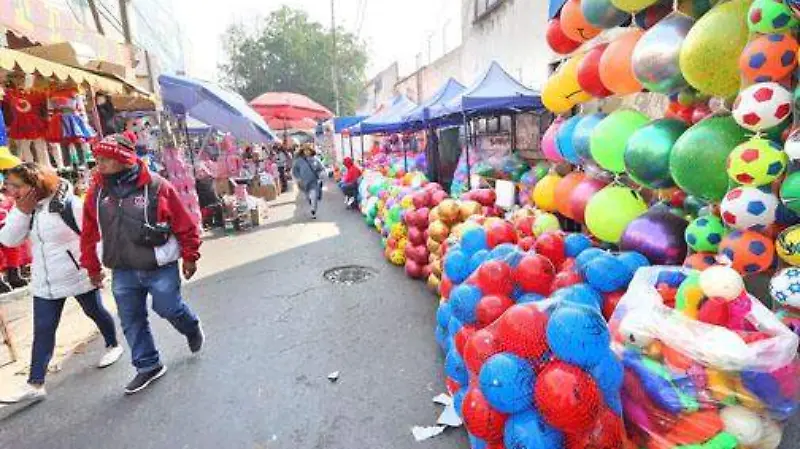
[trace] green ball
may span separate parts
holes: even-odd
[[[688,129],[678,140],[672,150],[670,157],[670,170],[675,183],[689,195],[693,195],[703,200],[715,202],[723,198],[728,189],[729,181],[727,174],[724,168],[728,157],[735,147],[746,141],[745,131],[740,127],[731,116],[719,116],[706,119]]]
[[[685,238],[688,245],[696,252],[717,252],[722,239],[728,232],[721,219],[718,217],[712,215],[700,217],[694,220],[690,223],[685,232]]]
[[[727,172],[730,178],[741,185],[752,186],[759,186],[770,184],[784,173],[788,162],[788,158],[779,145],[769,140],[759,137],[755,137],[750,140],[736,147],[728,158]]]
[[[591,198],[585,210],[585,219],[588,230],[596,237],[605,242],[614,244],[618,243],[624,231],[630,222],[647,212],[647,206],[640,194],[629,188],[615,185],[611,185],[603,189]]]
[[[780,189],[780,198],[782,202],[787,208],[796,213],[800,213],[800,172],[794,172],[787,176],[783,182]]]
[[[750,7],[747,18],[748,27],[751,32],[764,34],[781,33],[791,31],[798,26],[798,21],[790,7],[782,2],[771,0],[755,0]]]
[[[627,142],[634,132],[645,125],[650,119],[639,111],[622,109],[614,112],[605,118],[594,128],[590,140],[590,150],[592,157],[601,168],[616,173],[621,173],[625,171],[625,164],[624,155]]]
[[[660,119],[652,122],[639,129],[628,139],[624,156],[624,160],[627,173],[634,181],[643,186],[653,189],[661,189],[675,186],[670,173],[669,166],[670,154],[675,143],[688,128],[684,121],[673,119]]]

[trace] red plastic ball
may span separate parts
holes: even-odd
[[[463,349],[463,359],[469,371],[474,374],[478,374],[485,361],[495,354],[502,352],[502,347],[494,332],[487,329],[481,329],[476,332],[466,343]]]
[[[453,288],[453,284],[451,280],[445,275],[443,275],[442,280],[440,286],[440,293],[442,297],[446,299],[449,298]]]
[[[574,270],[569,270],[560,272],[555,276],[552,287],[552,291],[554,291],[574,285],[584,282],[582,278],[578,272]]]
[[[516,230],[520,237],[534,237],[533,226],[535,221],[535,217],[530,216],[526,216],[520,218],[516,220],[515,225]]]
[[[558,270],[559,272],[564,271],[574,270],[576,266],[576,263],[574,258],[567,258],[561,265]]]
[[[591,428],[586,433],[570,434],[566,435],[565,449],[623,449],[624,445],[623,440],[625,435],[624,426],[622,419],[609,409],[604,407],[599,414],[597,420]]]
[[[682,190],[676,188],[671,192],[670,197],[670,204],[674,207],[679,207],[677,208],[683,207],[687,194]]]
[[[517,239],[517,235],[513,225],[509,222],[505,221],[502,221],[493,223],[487,231],[487,243],[490,248],[494,248],[499,245],[505,243],[516,243]]]
[[[535,389],[535,401],[540,412],[546,421],[558,429],[570,433],[577,433],[586,431],[594,424],[600,411],[602,396],[593,378],[587,373],[576,366],[560,361],[554,361],[544,368],[537,378]]]
[[[558,232],[548,232],[538,237],[537,239],[535,248],[537,253],[549,259],[555,267],[560,266],[566,259],[564,237],[562,233]]]
[[[494,295],[487,295],[481,299],[476,308],[476,312],[478,324],[479,327],[486,327],[494,322],[503,315],[503,313],[515,304],[515,302],[506,296]]]
[[[452,395],[453,395],[461,389],[461,385],[456,381],[453,379],[449,377],[447,377],[445,381],[448,392]]]
[[[565,34],[561,26],[561,22],[559,18],[555,18],[548,22],[546,33],[546,39],[548,44],[553,51],[559,54],[568,54],[577,49],[582,43],[571,39]]]
[[[603,310],[602,310],[604,318],[608,321],[613,314],[622,297],[626,291],[624,290],[620,290],[605,294],[604,295]]]
[[[536,242],[536,238],[527,236],[520,239],[517,244],[520,248],[521,250],[526,252],[532,250],[534,247]]]
[[[464,352],[464,348],[468,340],[477,332],[477,328],[472,325],[465,325],[454,335],[454,340],[456,351],[463,357]]]
[[[528,254],[522,258],[514,272],[514,282],[526,293],[536,293],[545,296],[549,295],[552,283],[555,277],[553,264],[545,257],[539,254]]]
[[[730,311],[729,302],[723,299],[715,298],[709,298],[702,303],[698,311],[697,316],[697,320],[710,324],[720,326],[726,326],[730,320]]]
[[[513,271],[509,265],[502,261],[494,260],[483,263],[477,271],[475,278],[475,285],[486,295],[498,295],[511,296],[514,287],[512,280]]]
[[[534,304],[519,304],[509,309],[497,322],[497,340],[503,350],[514,353],[520,357],[530,359],[538,359],[549,349],[546,337],[546,329],[549,317]]]
[[[504,428],[507,417],[508,416],[492,408],[481,392],[478,388],[472,387],[465,395],[462,407],[462,414],[466,428],[472,435],[491,443],[502,441],[504,434]]]
[[[600,61],[604,52],[607,48],[609,44],[601,44],[591,49],[586,55],[579,65],[577,71],[577,80],[580,87],[585,91],[591,95],[598,98],[604,98],[614,94],[603,83],[600,77]]]

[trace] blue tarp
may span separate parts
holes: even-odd
[[[462,93],[466,89],[463,85],[451,77],[433,96],[421,104],[416,108],[403,117],[407,127],[411,129],[420,129],[426,125],[423,125],[431,119],[431,111],[435,108],[448,102]]]
[[[418,106],[404,95],[399,95],[394,98],[390,107],[364,120],[360,123],[350,128],[352,134],[358,135],[363,134],[392,133],[398,132],[402,130],[404,122],[403,117]]]
[[[512,77],[496,62],[492,62],[488,70],[472,86],[468,88],[460,95],[443,105],[432,109],[431,114],[433,119],[438,119],[452,115],[465,113],[469,115],[484,113],[501,112],[511,110],[534,110],[543,108],[540,93],[526,87]]]
[[[220,131],[231,134],[240,139],[255,143],[266,143],[276,140],[275,136],[262,117],[251,108],[241,96],[222,87],[212,83],[185,77],[169,75],[161,75],[158,80],[161,87],[161,95],[164,102],[172,112],[181,115],[190,115]]]
[[[348,116],[344,117],[334,117],[334,127],[335,133],[339,134],[345,129],[349,128],[359,123],[367,118],[367,116]]]
[[[558,15],[562,7],[563,7],[567,0],[549,0],[549,18],[552,19]]]

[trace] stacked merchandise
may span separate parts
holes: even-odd
[[[195,180],[191,165],[187,163],[181,150],[173,148],[164,148],[162,158],[169,179],[176,189],[182,201],[197,224],[200,226],[202,215],[200,210],[199,201],[195,186]]]

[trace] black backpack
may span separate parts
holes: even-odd
[[[77,223],[72,204],[74,196],[73,195],[69,195],[64,198],[63,202],[57,204],[51,203],[51,212],[57,212],[61,217],[65,224],[78,235],[81,235],[81,231]],[[31,215],[29,229],[33,229],[33,224],[35,212]]]

